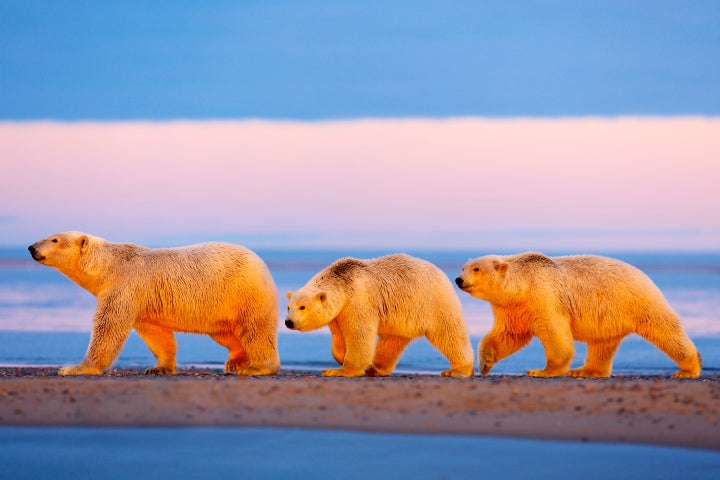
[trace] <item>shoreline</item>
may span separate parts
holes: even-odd
[[[474,435],[589,442],[630,443],[720,450],[720,376],[712,375],[689,381],[650,376],[628,376],[605,379],[536,379],[524,376],[496,375],[466,379],[441,378],[433,375],[397,375],[381,378],[323,378],[318,373],[281,370],[279,375],[268,377],[238,377],[207,369],[181,369],[176,376],[149,377],[140,370],[118,369],[99,377],[59,377],[56,368],[0,368],[0,426],[170,427],[195,426],[226,427],[280,427],[396,433]]]

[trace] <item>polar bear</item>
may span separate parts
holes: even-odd
[[[101,238],[80,232],[62,232],[30,245],[29,250],[35,261],[55,268],[98,298],[89,346],[85,357],[79,365],[61,368],[60,375],[99,375],[113,363],[132,329],[143,339],[157,360],[157,365],[145,371],[150,374],[176,374],[176,345],[173,332],[201,333],[210,335],[215,341],[230,350],[224,371],[245,375],[273,375],[280,369],[277,345],[278,301],[275,284],[264,262],[253,252],[241,246],[222,243],[209,243],[177,248],[151,249],[131,244],[111,243]]]
[[[288,314],[285,323],[288,328],[305,332],[329,326],[332,335],[331,352],[341,368],[324,370],[323,376],[387,376],[393,371],[401,354],[410,341],[423,335],[450,361],[450,369],[442,372],[442,376],[469,377],[473,375],[474,365],[473,352],[458,296],[446,275],[437,267],[426,261],[403,254],[396,254],[369,260],[346,258],[337,261],[317,274],[303,287],[295,293],[288,292]]]
[[[471,260],[464,265],[456,283],[463,290],[475,297],[490,302],[495,318],[494,326],[478,346],[479,366],[482,375],[486,375],[495,363],[521,349],[536,335],[542,343],[546,353],[545,369],[528,371],[529,376],[546,377],[566,375],[577,377],[609,377],[612,369],[612,359],[622,339],[630,333],[636,333],[651,342],[677,363],[680,369],[673,377],[695,378],[701,374],[701,360],[693,343],[687,336],[676,313],[670,306],[657,286],[640,270],[619,260],[593,255],[549,257],[536,252],[508,256],[490,255]],[[573,340],[588,343],[586,363],[578,369],[568,370],[574,355]]]

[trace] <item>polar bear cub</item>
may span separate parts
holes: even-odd
[[[700,376],[701,362],[695,346],[685,333],[678,315],[670,306],[657,286],[640,270],[619,260],[591,255],[548,257],[539,253],[524,253],[510,256],[490,255],[471,260],[465,264],[456,280],[457,285],[472,296],[490,302],[495,318],[493,327],[479,345],[479,369],[485,376],[495,363],[521,349],[536,335],[542,343],[546,353],[545,369],[527,371],[530,376],[545,377],[568,375],[578,377],[607,377],[611,374],[613,357],[622,339],[629,334],[636,333],[651,342],[677,363],[681,369],[672,376],[694,378]],[[573,340],[588,343],[586,363],[578,369],[569,370],[574,354]]]
[[[403,254],[396,254],[369,260],[346,258],[337,261],[317,274],[303,287],[295,293],[288,292],[288,314],[285,323],[288,328],[305,332],[329,326],[332,335],[331,352],[341,368],[324,370],[323,375],[352,377],[367,375],[388,376],[394,369],[402,352],[411,340],[424,335],[450,362],[450,369],[442,372],[443,376],[468,377],[474,375],[473,352],[458,296],[446,275],[437,267],[426,261]]]

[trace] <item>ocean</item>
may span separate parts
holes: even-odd
[[[34,262],[24,247],[0,249],[0,366],[60,366],[78,363],[86,351],[96,299],[55,270]],[[720,253],[629,253],[609,255],[637,266],[653,279],[682,318],[686,330],[697,346],[703,359],[703,374],[717,374],[720,367]],[[279,348],[283,370],[316,371],[336,366],[330,354],[330,337],[327,328],[311,333],[300,333],[287,330],[282,323],[286,307],[284,292],[301,287],[317,272],[339,258],[346,256],[370,258],[394,252],[382,251],[281,250],[257,250],[268,265],[280,292]],[[623,340],[614,362],[613,375],[671,375],[677,368],[662,352],[638,336],[632,335]],[[204,335],[176,334],[178,345],[178,366],[222,370],[228,352]],[[447,361],[423,338],[413,341],[400,359],[396,370],[397,374],[438,373],[447,367]],[[490,374],[522,374],[529,369],[544,367],[544,352],[541,344],[535,339],[529,346],[497,364]],[[492,315],[488,304],[458,290],[474,347],[492,325]],[[453,280],[467,259],[490,252],[444,251],[410,251],[409,254],[423,258],[439,266]],[[118,368],[143,368],[155,364],[152,355],[137,335],[132,333],[114,365]],[[585,354],[585,345],[577,342],[574,366],[582,365]]]
[[[477,436],[394,434],[277,428],[34,428],[0,427],[0,477],[17,480],[46,478],[75,480],[80,478],[109,480],[133,478],[152,479],[244,478],[255,479],[395,479],[411,478],[419,480],[493,478],[511,478],[561,480],[631,479],[636,480],[708,480],[716,478],[720,467],[720,453],[707,450],[620,444],[548,441]]]
[[[184,479],[241,475],[251,478],[337,478],[340,471],[343,478],[475,478],[479,473],[495,477],[522,477],[554,480],[575,478],[696,479],[716,478],[720,459],[716,451],[650,446],[532,440],[476,436],[325,431],[290,428],[69,428],[0,426],[0,478],[127,478],[131,476]],[[53,269],[33,262],[24,248],[0,248],[0,366],[60,366],[78,363],[86,351],[96,299]],[[720,365],[720,254],[640,254],[614,255],[644,270],[657,284],[680,315],[703,358],[703,375],[717,375]],[[281,295],[280,320],[285,314],[284,292],[299,288],[318,271],[342,256],[370,258],[392,252],[368,251],[257,251],[269,265]],[[283,370],[315,372],[333,367],[328,329],[313,333],[291,332],[280,322],[278,342]],[[677,368],[664,354],[636,335],[625,338],[615,358],[613,375],[671,375]],[[177,334],[179,366],[221,371],[228,352],[204,335]],[[394,374],[438,373],[447,367],[447,361],[422,338],[410,343]],[[519,374],[544,365],[544,350],[536,339],[529,346],[494,366],[492,374]],[[489,305],[458,290],[474,346],[493,324]],[[144,368],[154,364],[152,354],[134,332],[129,338],[114,366],[120,368]],[[476,252],[407,252],[435,263],[453,280],[466,260],[481,254]],[[585,345],[577,343],[574,365],[581,365],[585,354]]]

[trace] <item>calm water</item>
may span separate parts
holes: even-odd
[[[0,249],[0,365],[65,365],[79,362],[86,350],[96,299],[53,269],[34,263],[24,248]],[[717,373],[720,367],[720,254],[615,254],[614,256],[641,268],[654,280],[683,319],[684,325],[701,352],[706,373]],[[349,255],[368,258],[392,252],[366,251],[257,251],[269,265],[281,294],[281,319],[285,312],[284,292],[297,289],[319,270],[338,258]],[[288,331],[281,324],[279,344],[283,369],[312,371],[333,366],[326,329],[316,333],[304,334]],[[675,365],[654,347],[638,337],[632,336],[623,341],[615,360],[614,374],[668,374],[675,370]],[[205,336],[177,334],[179,366],[193,365],[222,369],[227,351]],[[411,344],[398,365],[398,372],[439,372],[447,367],[446,360],[422,338]],[[492,325],[492,315],[488,304],[458,291],[475,346]],[[492,373],[521,373],[544,365],[543,348],[534,340],[530,346],[496,365]],[[435,263],[451,278],[455,278],[465,260],[486,252],[407,252]],[[129,339],[115,365],[119,367],[143,367],[152,364],[153,358],[141,340],[134,333]],[[584,344],[577,344],[576,365],[581,365],[585,352]]]
[[[644,480],[703,480],[716,478],[720,465],[720,453],[714,451],[632,445],[528,440],[474,436],[385,434],[272,428],[268,429],[250,428],[131,428],[30,428],[0,427],[0,477],[17,480],[51,478],[55,480],[90,478],[107,480],[132,478],[153,479],[241,478],[298,479],[403,479],[511,478],[565,480],[625,479]]]

